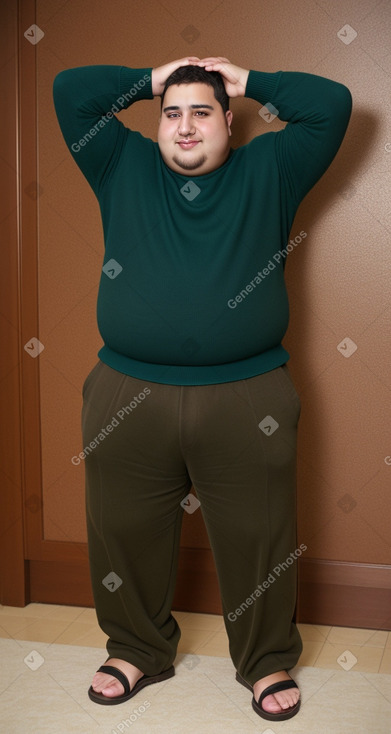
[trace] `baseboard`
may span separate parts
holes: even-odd
[[[307,558],[298,560],[299,590],[295,621],[303,623],[385,630],[391,630],[391,566],[385,565],[331,561]]]
[[[391,630],[391,566],[298,558],[298,599],[295,617],[296,622],[302,623],[386,630]],[[87,561],[30,561],[30,601],[35,602],[94,607]],[[218,581],[211,550],[199,548],[182,548],[180,554],[175,595],[173,601],[173,610],[222,615],[222,609]]]

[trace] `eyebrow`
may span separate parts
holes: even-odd
[[[206,104],[194,104],[189,106],[192,109],[205,108],[213,110],[214,108],[213,106]],[[166,112],[170,110],[177,110],[181,109],[180,106],[168,106],[163,109],[163,112]]]

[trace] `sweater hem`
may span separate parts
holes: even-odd
[[[138,99],[153,99],[154,97],[152,90],[152,68],[150,67],[133,69],[125,66],[120,67],[119,82],[119,91],[121,95],[128,92],[131,96],[129,104],[130,104]],[[133,98],[132,91],[135,95]]]
[[[289,359],[289,354],[281,344],[271,349],[246,359],[224,364],[195,366],[183,365],[166,365],[142,362],[131,358],[117,352],[105,345],[98,351],[98,358],[114,370],[138,379],[156,383],[178,385],[199,385],[216,384],[241,380],[250,378],[269,371],[285,364]]]
[[[281,71],[271,73],[269,72],[255,72],[254,70],[250,70],[248,77],[244,96],[265,104],[275,98],[276,90],[281,77]]]

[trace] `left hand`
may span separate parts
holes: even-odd
[[[233,97],[244,96],[249,72],[249,70],[243,69],[230,63],[228,59],[224,57],[209,57],[193,62],[194,65],[201,66],[207,71],[217,71],[222,75],[225,88],[228,96]]]

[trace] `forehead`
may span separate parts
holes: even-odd
[[[167,88],[164,98],[163,105],[163,109],[168,105],[189,105],[193,103],[201,104],[205,103],[216,108],[217,106],[216,100],[214,96],[214,90],[212,86],[199,82],[195,83],[172,85]]]

